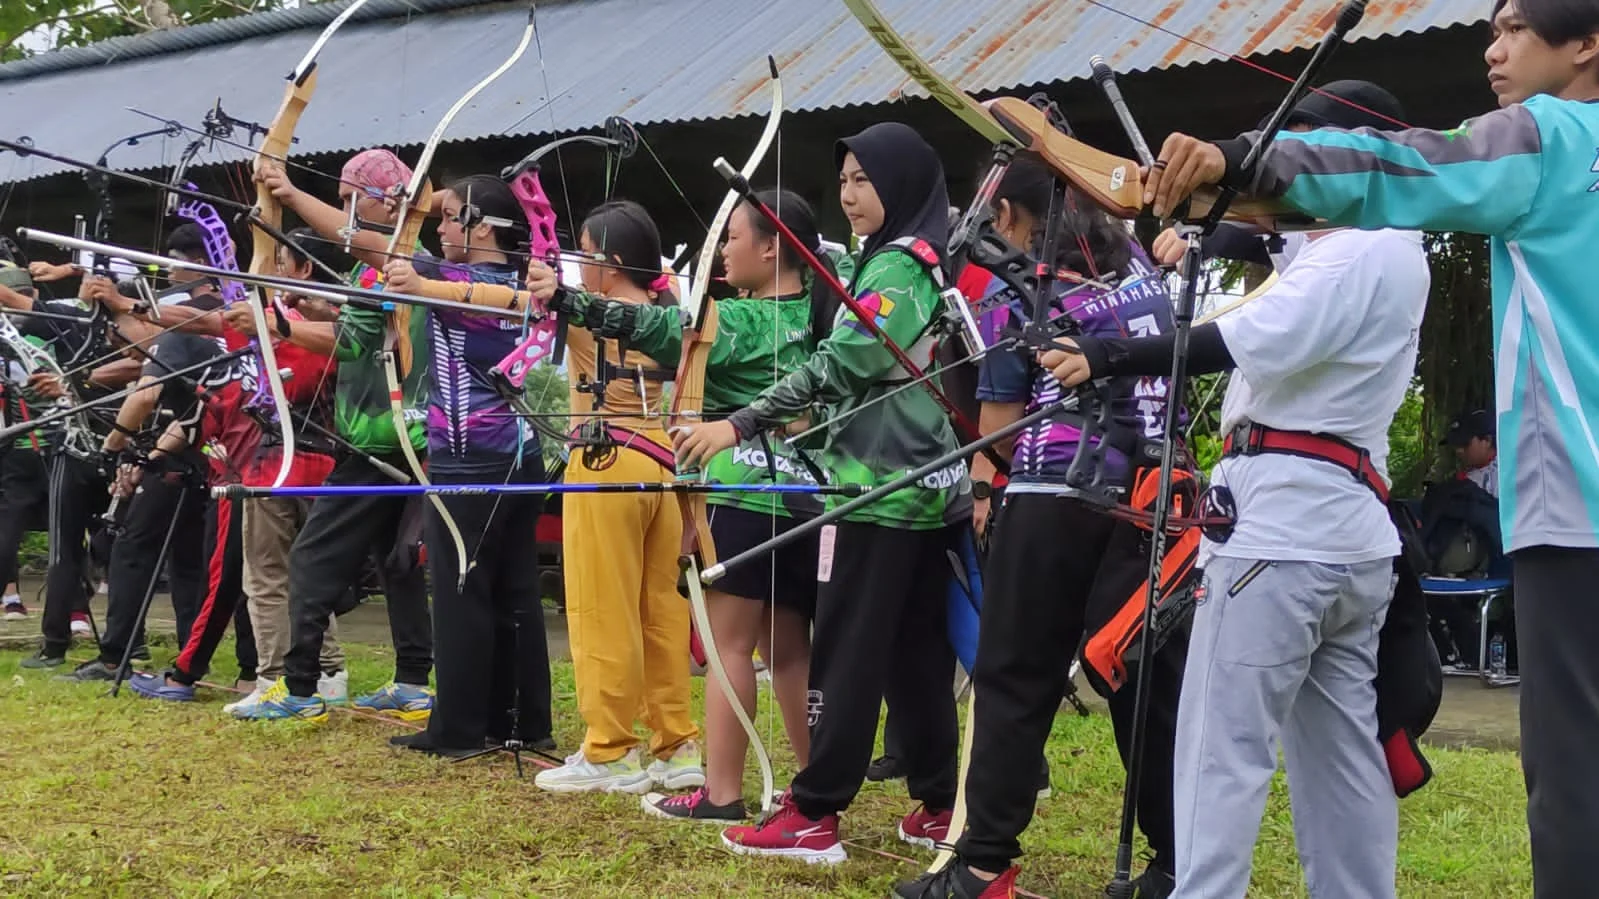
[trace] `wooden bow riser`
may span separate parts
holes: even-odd
[[[1118,219],[1136,219],[1146,211],[1142,202],[1144,186],[1138,162],[1094,148],[1065,134],[1052,125],[1043,111],[1022,99],[1001,96],[980,105],[1012,139],[1018,148],[1035,152],[1057,175],[1083,191],[1095,204]],[[1224,220],[1267,227],[1273,231],[1307,230],[1326,225],[1272,202],[1239,198],[1233,201]],[[1195,192],[1190,201],[1189,221],[1204,219],[1218,198],[1218,192],[1211,187]]]

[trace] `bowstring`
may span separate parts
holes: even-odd
[[[549,114],[551,135],[560,133],[553,109],[554,102],[542,42],[542,31],[537,21],[537,2],[531,2],[530,9],[533,37],[546,102],[541,107]],[[502,485],[506,487],[522,463],[529,429],[533,432],[534,444],[542,456],[543,442],[548,436],[531,421],[518,419],[518,455],[508,466]],[[563,146],[557,145],[553,153],[573,242],[578,240],[576,219],[564,162]],[[606,146],[604,198],[609,200],[615,181],[619,180],[621,159],[616,157],[613,174],[613,148]],[[528,404],[528,411],[541,411],[549,398],[551,385],[560,382],[560,378],[545,378],[536,401]],[[534,302],[530,296],[525,310],[518,344],[530,334]],[[558,284],[560,280],[563,253],[559,247],[559,227],[553,229],[557,242],[555,264]],[[487,520],[491,525],[506,492],[502,491],[496,495]],[[473,560],[481,550],[488,534],[486,525],[468,559]],[[528,266],[533,260],[531,242],[534,224],[531,220],[527,223],[529,238]],[[570,448],[564,439],[558,444],[563,459],[570,459]],[[513,129],[541,110],[536,108],[512,125]],[[541,188],[543,167],[534,170]],[[554,359],[539,360],[541,365],[554,365]],[[525,279],[514,279],[513,283],[525,284]],[[526,386],[524,380],[523,392],[526,403]]]
[[[774,739],[776,722],[776,643],[777,613],[776,592],[777,582],[776,561],[777,551],[770,553],[767,613],[767,654],[764,659],[772,688],[772,700],[766,707],[766,741],[769,748]],[[775,295],[772,299],[772,382],[775,386],[781,379],[779,354],[783,347],[780,279],[783,271],[782,260],[783,241],[774,228],[773,291]],[[781,221],[784,197],[782,185],[782,146],[780,125],[778,135],[773,145],[777,175],[775,180],[776,214]],[[776,539],[778,526],[778,504],[783,501],[781,496],[770,496],[770,539]],[[776,483],[777,462],[776,455],[780,440],[771,440],[767,449]],[[760,717],[760,680],[756,676],[753,681],[754,712]],[[745,217],[751,223],[758,217],[753,208],[745,203]],[[771,800],[769,796],[761,796],[763,810]],[[808,296],[808,306],[815,306],[815,296]],[[808,323],[813,317],[807,314]]]
[[[1290,84],[1298,82],[1296,77],[1275,70],[1237,54],[1224,51],[1197,39],[1124,11],[1099,0],[1083,0],[1089,4],[1138,23],[1147,27],[1206,50],[1228,60],[1240,63],[1247,67]],[[1327,93],[1312,86],[1309,91],[1407,130],[1416,127],[1401,120],[1367,108],[1350,100]]]

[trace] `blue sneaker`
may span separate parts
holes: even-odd
[[[145,698],[177,702],[192,702],[195,694],[194,686],[168,682],[167,673],[154,674],[137,674],[129,679],[128,684],[135,694]]]
[[[289,719],[320,722],[328,719],[327,703],[319,696],[299,697],[289,694],[285,679],[280,679],[262,694],[259,701],[253,704],[236,708],[230,713],[236,718],[248,720],[282,720]]]
[[[357,708],[406,721],[418,722],[428,720],[435,700],[435,693],[431,688],[394,682],[390,682],[378,690],[356,698],[352,704]]]

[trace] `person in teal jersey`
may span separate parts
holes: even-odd
[[[1202,184],[1227,184],[1336,224],[1467,232],[1488,235],[1491,245],[1500,513],[1506,551],[1511,555],[1521,671],[1522,758],[1527,787],[1535,897],[1592,895],[1592,833],[1599,824],[1599,776],[1592,767],[1592,752],[1599,739],[1599,622],[1584,591],[1572,587],[1599,579],[1599,306],[1593,301],[1593,239],[1599,232],[1599,0],[1496,0],[1486,64],[1500,108],[1449,130],[1326,130],[1282,135],[1247,179],[1239,167],[1255,135],[1210,144],[1180,133],[1168,137],[1147,181],[1145,200],[1162,216]]]

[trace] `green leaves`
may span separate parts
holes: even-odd
[[[0,3],[0,61],[9,61],[59,48],[80,47],[111,38],[191,25],[284,7],[285,0],[125,0],[30,0],[25,3]]]

